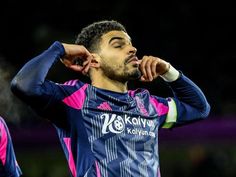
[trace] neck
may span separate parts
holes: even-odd
[[[97,74],[95,76],[94,74],[92,78],[91,76],[92,85],[98,88],[104,89],[116,92],[124,93],[127,92],[128,88],[127,90],[127,82],[122,82],[115,80],[113,80],[107,77],[104,77],[104,75],[100,76],[102,75]]]

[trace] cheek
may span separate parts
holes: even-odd
[[[102,60],[101,62],[108,66],[118,69],[121,68],[123,68],[125,64],[124,65],[125,61],[125,57],[127,56],[123,56],[122,53],[118,53],[120,52],[110,50],[109,52],[103,53],[102,57],[101,55]]]
[[[123,68],[124,66],[124,61],[121,59],[117,57],[110,57],[112,58],[108,58],[104,61],[106,64],[107,65],[112,66],[116,68]]]

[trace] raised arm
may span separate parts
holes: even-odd
[[[140,80],[147,81],[151,81],[159,76],[163,78],[168,84],[173,91],[174,97],[168,99],[169,111],[168,115],[166,120],[163,120],[163,122],[167,128],[171,127],[173,124],[180,125],[202,119],[206,118],[209,114],[210,110],[210,106],[204,94],[200,88],[191,80],[183,74],[177,70],[167,62],[159,58],[150,56],[146,56],[141,60],[140,67],[143,74]]]
[[[174,96],[172,99],[173,99],[173,103],[169,105],[175,108],[176,108],[176,115],[173,115],[173,121],[169,120],[167,121],[175,123],[176,126],[182,125],[186,123],[192,122],[203,119],[207,118],[209,114],[210,110],[210,106],[204,94],[200,88],[192,81],[187,77],[181,73],[178,79],[168,83],[173,92]]]
[[[49,70],[54,63],[61,59],[62,63],[67,67],[76,71],[80,72],[87,73],[89,68],[89,64],[92,57],[91,55],[83,46],[70,44],[63,44],[57,41],[56,41],[45,51],[41,54],[37,56],[25,64],[22,68],[13,79],[11,83],[11,88],[13,93],[28,103],[30,98],[32,97],[44,95],[50,95],[50,90],[50,86],[47,87],[47,90],[45,90],[45,85],[50,84],[50,82],[46,82],[45,79]],[[82,66],[76,64],[78,59],[82,60]]]
[[[63,44],[56,41],[45,51],[41,54],[32,59],[26,63],[13,79],[11,83],[11,89],[14,94],[33,109],[37,114],[51,121],[58,126],[62,127],[67,127],[65,108],[61,101],[66,94],[64,86],[60,84],[55,83],[46,79],[47,74],[49,70],[55,62],[61,60],[63,64],[67,67],[76,71],[86,74],[89,68],[91,57],[91,55],[83,46],[70,44]],[[76,62],[81,58],[83,67],[76,64]]]
[[[61,56],[63,56],[65,52],[63,47],[60,42],[55,42],[54,44],[50,46],[47,50],[42,53],[26,63],[17,74],[13,79],[11,83],[11,88],[14,94],[15,94],[21,98],[25,99],[32,96],[39,95],[42,93],[42,86],[44,82],[48,72],[52,65],[59,60]]]

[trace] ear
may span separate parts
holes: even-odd
[[[100,55],[99,55],[96,53],[92,53],[93,58],[90,64],[90,67],[97,68],[99,68],[100,67],[100,63],[101,59]]]

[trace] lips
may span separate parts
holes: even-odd
[[[127,63],[134,62],[138,64],[138,60],[139,61],[137,57],[138,56],[133,56],[129,57],[129,59],[127,61]]]

